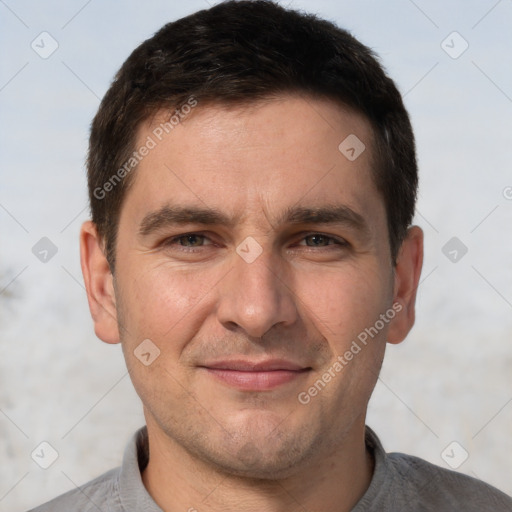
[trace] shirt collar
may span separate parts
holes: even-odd
[[[147,491],[143,483],[141,475],[147,464],[149,459],[149,447],[148,442],[147,427],[144,426],[135,433],[125,450],[119,478],[119,496],[121,504],[121,510],[131,511],[134,510],[143,510],[146,512],[162,512]]]

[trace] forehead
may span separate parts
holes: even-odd
[[[221,209],[241,221],[250,218],[255,222],[281,218],[283,210],[297,204],[307,207],[341,203],[364,215],[383,216],[383,202],[374,185],[372,170],[373,133],[369,122],[362,116],[331,101],[293,96],[284,97],[238,106],[199,103],[185,115],[175,116],[171,124],[169,112],[161,111],[138,128],[137,148],[151,140],[152,148],[139,163],[124,202],[136,217],[146,215],[147,211],[174,202],[184,204]]]

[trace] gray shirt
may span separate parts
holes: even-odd
[[[366,426],[366,444],[375,461],[374,473],[369,487],[352,512],[387,512],[436,511],[493,512],[512,511],[512,499],[500,491],[474,478],[433,465],[419,458],[399,453],[386,454],[377,436],[370,428]],[[141,478],[141,471],[146,467],[149,455],[147,431],[145,426],[136,432],[126,449],[121,467],[111,470],[88,483],[30,511],[32,512],[162,512],[146,490]]]

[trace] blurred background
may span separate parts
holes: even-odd
[[[389,347],[382,374],[371,401],[367,423],[378,433],[387,451],[405,452],[477,477],[512,495],[512,183],[512,65],[512,4],[510,0],[449,1],[403,0],[294,0],[280,3],[324,16],[345,28],[376,51],[403,94],[416,133],[421,183],[416,221],[426,232],[426,254],[418,301],[416,325],[404,344]],[[84,483],[120,463],[126,442],[144,422],[140,404],[126,372],[120,346],[103,345],[94,335],[79,265],[78,230],[88,216],[84,162],[90,122],[113,76],[130,52],[165,23],[214,4],[205,0],[174,1],[48,0],[0,0],[0,174],[0,511],[20,512]]]

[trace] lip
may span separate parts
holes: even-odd
[[[295,380],[299,378],[312,369],[290,361],[279,359],[260,361],[236,360],[217,361],[199,366],[206,370],[210,375],[231,387],[249,391],[259,391],[270,390]]]
[[[271,359],[260,361],[254,361],[239,359],[234,359],[232,360],[225,360],[208,363],[200,366],[210,369],[223,370],[231,370],[249,372],[259,372],[283,370],[292,371],[297,371],[305,369],[305,366],[283,359]]]

